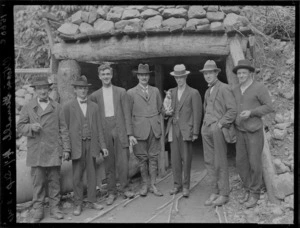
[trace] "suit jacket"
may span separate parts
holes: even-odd
[[[70,135],[71,147],[71,158],[72,160],[80,158],[82,153],[82,136],[81,138],[82,128],[81,118],[80,116],[82,111],[80,107],[77,99],[73,99],[64,105],[63,107],[65,118],[69,131]],[[101,149],[106,148],[104,140],[103,128],[100,119],[98,106],[93,102],[88,100],[87,105],[87,113],[89,120],[89,124],[91,132],[91,144],[90,148],[92,156],[95,157],[99,156]]]
[[[172,104],[171,106],[174,111],[173,116],[169,118],[166,132],[167,135],[169,133],[172,122],[176,121],[175,118],[175,101],[179,107],[179,115],[178,124],[184,141],[191,141],[193,136],[193,135],[198,136],[199,132],[202,114],[202,100],[198,90],[194,89],[187,85],[183,93],[179,102],[177,95],[178,87],[171,89]]]
[[[235,135],[233,126],[232,122],[233,123],[236,117],[237,111],[235,100],[231,89],[228,84],[226,84],[220,81],[218,81],[215,85],[211,94],[210,93],[210,89],[207,89],[206,94],[205,92],[204,107],[204,114],[206,107],[207,103],[207,99],[209,98],[213,100],[213,109],[214,117],[210,117],[214,119],[208,119],[207,121],[218,122],[222,125],[222,130],[224,134],[225,140],[232,143],[235,142]],[[204,116],[204,121],[206,121],[206,120]]]
[[[237,105],[237,117],[235,123],[238,129],[244,131],[254,132],[258,130],[263,127],[263,123],[261,117],[269,113],[273,112],[273,107],[271,98],[267,89],[263,84],[256,81],[253,82],[246,90],[242,96],[240,86],[235,87],[233,91],[234,95]],[[250,110],[251,112],[249,119],[240,119],[240,113],[245,110]]]
[[[129,99],[125,89],[120,87],[114,86],[112,86],[113,92],[114,114],[116,118],[116,126],[118,135],[123,147],[128,147],[129,143],[128,136],[133,135],[133,132],[131,119],[129,103]],[[90,95],[89,99],[97,104],[99,108],[99,111],[102,123],[105,123],[105,112],[103,94],[103,89],[101,88]]]
[[[148,98],[147,100],[139,85],[127,91],[130,98],[130,107],[132,119],[133,129],[134,136],[139,140],[146,140],[150,133],[151,127],[153,131],[156,138],[160,138],[162,133],[161,128],[161,121],[160,114],[162,110],[162,103],[161,96],[159,90],[155,87],[148,85]]]
[[[27,136],[27,157],[26,162],[27,166],[35,167],[36,166],[48,167],[51,166],[61,166],[61,157],[63,151],[70,151],[70,142],[69,135],[67,127],[62,110],[61,105],[49,98],[50,102],[46,109],[40,115],[38,112],[39,106],[37,100],[37,98],[33,98],[29,103],[22,108],[20,118],[17,124],[17,131],[20,132],[25,136]],[[30,125],[34,123],[39,123],[43,128],[38,132],[33,132]]]

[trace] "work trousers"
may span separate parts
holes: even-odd
[[[236,164],[237,170],[243,182],[244,188],[252,193],[253,197],[259,197],[261,187],[262,183],[262,162],[261,160],[264,143],[263,127],[257,131],[252,133],[251,132],[241,131],[237,129],[236,155]]]
[[[154,134],[152,128],[148,137],[146,140],[138,140],[138,144],[136,144],[133,148],[134,155],[137,157],[142,174],[143,176],[143,172],[150,173],[150,177],[151,176],[153,181],[154,181],[157,174],[158,168],[158,155],[161,149],[160,138],[156,138]],[[145,181],[144,178],[143,181]]]
[[[125,191],[127,187],[128,183],[129,171],[129,148],[124,148],[119,138],[116,126],[116,121],[115,117],[106,117],[105,120],[104,130],[105,134],[105,140],[106,144],[109,154],[105,159],[105,167],[107,180],[108,184],[107,185],[107,189],[109,194],[117,194],[116,183],[116,173],[117,173],[121,188],[120,189],[121,191]]]
[[[82,140],[82,153],[80,158],[78,159],[72,160],[73,178],[73,183],[74,199],[75,205],[81,205],[83,201],[83,188],[84,190],[83,178],[84,170],[86,170],[87,180],[87,200],[92,203],[96,202],[96,158],[91,155],[90,146],[91,142],[87,139],[88,140]]]
[[[44,167],[38,166],[36,167],[31,167],[31,175],[33,186],[33,208],[38,209],[43,207],[46,195],[46,187],[48,181],[48,193],[50,209],[51,208],[57,207],[60,201],[60,166]]]
[[[207,126],[205,123],[202,126],[201,131],[203,144],[204,154],[204,160],[207,171],[209,176],[211,180],[212,189],[212,193],[219,194],[223,196],[228,196],[230,192],[229,183],[228,161],[227,158],[227,144],[221,129],[217,125],[217,123],[213,123]]]
[[[190,185],[191,162],[192,160],[192,141],[184,141],[178,125],[174,124],[172,127],[172,131],[173,138],[171,144],[170,142],[171,150],[171,161],[173,176],[174,183],[174,187],[179,188],[184,188],[189,189]]]

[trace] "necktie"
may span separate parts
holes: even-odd
[[[83,100],[79,102],[82,103],[80,104],[87,103],[87,100]]]
[[[42,102],[47,103],[48,101],[48,99],[46,98],[44,99],[39,99],[39,102]]]

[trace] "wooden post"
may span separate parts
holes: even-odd
[[[160,177],[164,176],[166,172],[165,159],[165,136],[164,123],[164,119],[162,115],[161,116],[161,128],[162,132],[161,141],[161,149],[158,160],[159,174]],[[156,86],[159,90],[162,96],[163,92],[163,69],[162,65],[156,64],[155,67],[155,84]],[[162,98],[163,100],[163,95]]]
[[[229,44],[230,54],[232,58],[234,66],[237,66],[239,60],[245,59],[245,58],[241,44],[239,40],[238,35],[234,36],[236,37],[230,38]]]
[[[232,71],[234,67],[233,60],[231,55],[228,55],[226,59],[226,73],[228,84],[232,87],[230,88],[234,88],[238,83],[237,75],[232,72],[234,71]]]

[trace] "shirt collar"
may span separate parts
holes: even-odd
[[[142,89],[144,90],[148,90],[148,85],[146,86],[141,85],[143,84],[139,84]]]
[[[252,77],[248,84],[244,85],[240,85],[240,88],[248,88],[253,82],[253,80]]]
[[[210,84],[208,84],[208,88],[209,86],[210,88],[214,86],[218,81],[218,79],[215,80],[215,81]]]
[[[82,99],[78,97],[77,96],[77,100],[79,104],[81,104],[80,101],[84,101],[88,99],[86,98],[87,99]]]

